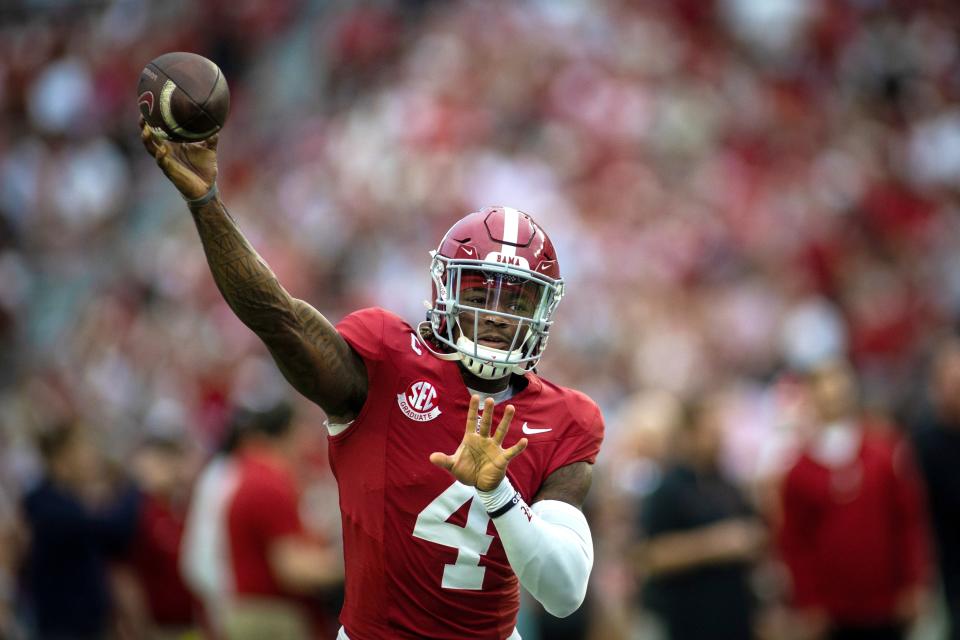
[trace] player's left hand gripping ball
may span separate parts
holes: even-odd
[[[435,452],[430,455],[430,462],[449,471],[459,482],[482,491],[490,491],[498,487],[505,475],[507,466],[511,460],[521,453],[527,446],[527,439],[523,438],[506,450],[501,446],[508,431],[516,409],[511,404],[506,407],[502,418],[493,435],[490,434],[494,411],[494,401],[488,398],[485,403],[483,414],[478,423],[479,396],[475,395],[471,397],[463,440],[453,455]]]

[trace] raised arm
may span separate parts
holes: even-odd
[[[334,422],[348,422],[356,416],[366,397],[367,379],[364,364],[326,318],[308,303],[293,297],[283,288],[267,264],[250,245],[217,197],[207,204],[191,209],[214,280],[227,303],[241,321],[262,339],[287,380],[302,394],[322,407]]]
[[[302,394],[323,408],[333,422],[348,422],[356,416],[365,401],[367,390],[367,378],[364,364],[327,319],[309,304],[293,297],[281,286],[272,270],[247,241],[215,191],[217,168],[216,150],[217,136],[200,143],[175,143],[159,139],[141,120],[141,135],[144,145],[170,180],[186,198],[204,248],[210,270],[223,297],[240,320],[263,340],[287,380]]]

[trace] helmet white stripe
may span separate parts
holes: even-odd
[[[504,213],[504,218],[503,241],[501,252],[504,256],[516,256],[516,248],[515,244],[518,238],[519,218],[519,211],[510,207],[503,207]]]

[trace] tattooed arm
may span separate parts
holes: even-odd
[[[190,207],[214,279],[221,293],[238,318],[263,340],[287,380],[302,394],[323,408],[333,422],[349,422],[357,415],[366,398],[367,380],[364,364],[327,319],[309,304],[293,297],[281,286],[273,272],[247,241],[219,198],[215,197],[204,205]],[[141,137],[145,146],[174,185],[189,199],[197,199],[209,192],[216,179],[216,136],[201,143],[180,144],[159,140],[141,119]]]
[[[205,205],[191,210],[215,281],[225,300],[240,320],[263,340],[287,380],[302,394],[322,407],[334,422],[350,422],[359,411],[365,398],[367,382],[366,371],[362,361],[324,316],[306,302],[292,297],[280,284],[271,269],[249,244],[218,198]]]

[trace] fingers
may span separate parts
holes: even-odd
[[[429,457],[430,462],[439,467],[448,471],[449,471],[453,468],[454,460],[453,456],[439,452],[434,452]]]
[[[528,442],[527,438],[521,438],[518,442],[508,449],[503,452],[508,462],[520,454],[526,449]]]
[[[157,139],[150,128],[143,123],[141,126],[141,140],[144,146],[149,153],[156,158],[159,151],[163,146]]]
[[[170,153],[171,147],[162,140],[160,140],[150,127],[144,124],[141,129],[141,139],[146,149],[155,159],[157,163],[168,176],[172,177],[176,166]]]
[[[188,184],[193,176],[192,172],[183,165],[173,153],[173,149],[170,144],[157,137],[150,127],[144,127],[141,131],[141,138],[147,151],[154,157],[158,165],[167,176],[183,191],[183,184]]]
[[[184,155],[184,149],[187,145],[167,141],[145,122],[142,116],[140,120],[141,130],[141,140],[147,152],[152,155],[163,172],[182,194],[189,199],[200,197],[210,189],[210,183],[213,178],[206,179],[201,176],[197,168],[188,155]],[[192,145],[197,147],[206,146],[208,142],[203,142]],[[213,139],[211,143],[215,147],[217,140]]]
[[[465,438],[471,434],[476,432],[477,428],[477,417],[480,399],[478,395],[472,395],[469,406],[465,430]]]
[[[515,412],[515,407],[512,405],[508,405],[505,409],[501,420],[494,435],[494,439],[497,445],[501,445],[505,438],[506,434],[507,434]]]
[[[478,432],[481,437],[485,438],[489,437],[493,418],[495,404],[492,398],[487,398],[484,403],[484,409],[478,429]]]
[[[217,147],[219,139],[219,134],[217,133],[210,137],[200,143],[207,148],[215,151]]]

